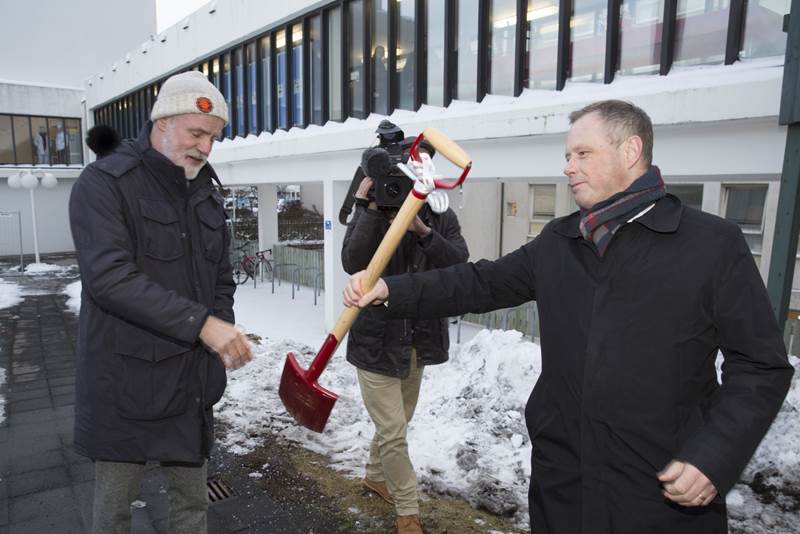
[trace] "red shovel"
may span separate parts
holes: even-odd
[[[286,409],[299,424],[317,432],[323,431],[337,398],[336,394],[320,386],[317,381],[341,341],[350,328],[360,311],[357,306],[345,309],[307,370],[301,367],[292,352],[288,353],[280,384],[279,395]],[[362,280],[362,288],[367,292],[374,286],[413,220],[428,196],[412,190],[403,203],[366,269],[366,275]],[[436,188],[451,189],[463,183],[471,167],[472,162],[468,154],[441,132],[432,128],[426,128],[417,138],[410,151],[415,160],[419,161],[417,146],[423,138],[427,139],[439,153],[463,170],[457,181],[434,180]]]

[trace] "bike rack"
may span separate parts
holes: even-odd
[[[259,265],[258,265],[260,281],[263,283],[264,279],[264,267],[263,269],[264,262],[270,266],[270,272],[271,280],[274,279],[274,260],[270,259],[265,259],[263,260],[259,260]]]
[[[273,295],[275,291],[275,279],[278,278],[278,285],[281,286],[281,280],[278,276],[279,269],[283,267],[288,267],[292,266],[296,267],[298,265],[295,263],[278,263],[273,265],[272,289]]]
[[[300,282],[300,276],[299,276],[302,271],[312,271],[317,273],[315,276],[315,285],[314,292],[315,306],[316,304],[317,291],[318,277],[320,272],[319,268],[315,267],[298,267],[293,271],[292,278],[292,299],[294,299],[295,293],[295,278],[297,281],[297,289],[299,292]]]

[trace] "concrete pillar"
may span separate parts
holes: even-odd
[[[342,301],[342,292],[347,282],[349,277],[344,271],[341,264],[341,253],[346,227],[338,221],[338,214],[350,185],[350,181],[337,181],[330,179],[324,181],[323,197],[324,203],[324,303],[326,331],[331,331],[343,308]]]
[[[702,211],[716,215],[720,215],[722,207],[722,187],[720,182],[714,181],[716,182],[705,182],[703,186],[703,190]]]
[[[273,184],[258,185],[258,208],[259,250],[264,250],[272,247],[278,240],[277,188],[277,185]]]

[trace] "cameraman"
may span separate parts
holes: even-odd
[[[375,306],[361,311],[350,331],[347,346],[347,360],[355,366],[364,403],[376,429],[370,448],[363,485],[396,506],[398,534],[421,533],[415,471],[409,457],[406,435],[417,401],[424,366],[443,363],[448,360],[449,337],[447,319],[414,320],[388,319],[385,306]],[[450,208],[438,215],[425,203],[386,268],[384,275],[423,271],[465,262],[469,255],[456,215]],[[367,175],[361,182],[356,192],[356,209],[346,231],[342,252],[343,268],[350,274],[365,269],[387,230],[396,211],[381,209],[370,196],[374,180]],[[433,157],[432,147],[419,147]]]

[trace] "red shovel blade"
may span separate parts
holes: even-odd
[[[335,348],[335,338],[332,347],[327,339],[320,352],[307,370],[302,368],[292,353],[288,354],[282,375],[279,390],[279,396],[290,415],[301,425],[316,432],[323,431],[338,396],[334,393],[320,386],[316,380],[321,372],[319,365],[323,368]],[[331,352],[325,355],[326,350]]]

